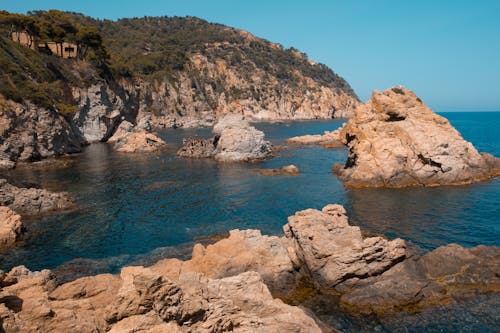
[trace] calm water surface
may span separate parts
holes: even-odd
[[[327,150],[316,146],[294,147],[280,151],[276,157],[265,162],[252,164],[222,164],[207,160],[191,160],[176,158],[175,153],[184,137],[192,135],[209,136],[210,130],[172,130],[159,133],[169,144],[169,148],[160,154],[139,156],[114,152],[109,144],[96,144],[85,148],[84,152],[71,158],[75,161],[70,168],[46,170],[14,170],[11,175],[17,179],[40,184],[51,189],[68,191],[81,208],[77,213],[27,221],[28,230],[23,246],[12,249],[0,256],[0,268],[4,270],[22,264],[33,270],[56,268],[62,274],[87,274],[101,272],[117,272],[121,266],[128,264],[147,264],[166,256],[188,257],[193,242],[234,229],[256,228],[267,234],[280,234],[288,216],[299,210],[310,208],[320,208],[329,203],[340,203],[346,207],[352,223],[374,232],[407,239],[416,251],[423,252],[453,242],[468,246],[481,244],[500,245],[500,178],[468,186],[431,188],[346,190],[330,171],[334,162],[345,162],[346,149]],[[478,113],[444,113],[454,126],[480,150],[500,156],[500,113]],[[338,120],[257,125],[275,145],[283,145],[286,138],[298,135],[320,133],[337,128],[343,122]],[[280,167],[288,164],[296,164],[302,172],[297,176],[264,177],[255,172],[256,168]],[[346,323],[334,322],[333,326],[354,331],[359,320],[346,316]],[[380,325],[368,320],[370,329],[398,331],[389,320]],[[404,322],[416,324],[405,329],[418,331],[420,321],[406,318]],[[486,319],[483,327],[493,327]]]

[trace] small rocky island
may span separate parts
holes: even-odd
[[[327,205],[321,210],[309,209],[301,211],[290,217],[284,227],[284,237],[264,236],[257,230],[232,230],[229,237],[209,246],[195,245],[191,260],[165,259],[150,267],[135,266],[123,267],[119,275],[104,274],[82,278],[59,285],[51,271],[31,272],[22,265],[0,275],[0,314],[5,332],[35,331],[122,332],[138,331],[159,332],[322,332],[322,323],[303,309],[283,303],[278,297],[287,299],[306,284],[316,289],[340,294],[340,304],[351,311],[382,312],[398,311],[404,307],[414,310],[447,303],[453,299],[485,293],[498,292],[500,285],[500,248],[481,246],[469,249],[453,244],[439,248],[421,257],[411,254],[402,239],[388,240],[384,237],[363,235],[359,227],[349,225],[345,209],[339,205]]]
[[[447,119],[436,114],[428,107],[411,91],[402,87],[394,87],[382,93],[375,91],[369,101],[355,110],[354,115],[340,131],[340,137],[349,150],[349,155],[345,164],[335,164],[333,170],[347,187],[395,187],[418,186],[461,185],[483,180],[500,175],[500,160],[490,154],[478,152],[471,143],[466,141]]]
[[[270,157],[272,151],[270,142],[266,141],[264,133],[251,126],[247,120],[242,115],[236,114],[229,114],[224,117],[214,126],[213,131],[214,137],[210,139],[194,138],[185,139],[183,145],[177,154],[182,157],[199,158],[213,158],[218,161],[227,162],[253,161],[260,160]]]

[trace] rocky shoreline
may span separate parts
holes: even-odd
[[[500,248],[481,246],[469,249],[453,244],[439,248],[421,257],[409,253],[403,239],[388,240],[382,237],[364,237],[358,227],[350,226],[344,207],[337,205],[327,205],[322,210],[308,209],[291,216],[284,228],[285,236],[264,236],[257,230],[232,230],[229,237],[207,247],[195,244],[191,260],[165,259],[148,268],[138,266],[124,267],[119,275],[104,274],[82,278],[59,285],[50,271],[32,272],[21,266],[2,276],[0,314],[5,332],[62,330],[123,332],[132,330],[185,332],[258,331],[322,332],[323,325],[306,310],[285,304],[276,297],[286,299],[306,282],[314,288],[339,293],[342,307],[351,311],[371,313],[384,313],[406,309],[411,311],[449,303],[451,299],[500,292]]]

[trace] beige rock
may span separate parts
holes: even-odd
[[[21,216],[17,214],[12,210],[8,207],[4,206],[0,206],[0,246],[8,246],[13,244],[20,239],[23,231],[23,225],[21,220]]]
[[[402,87],[395,87],[380,93],[375,91],[368,103],[359,107],[340,133],[342,139],[351,152],[345,165],[338,164],[334,165],[334,171],[347,187],[399,187],[420,185],[427,186],[465,184],[486,179],[500,174],[500,160],[488,154],[479,154],[472,144],[464,140],[445,118],[434,113],[412,92]]]
[[[342,282],[353,277],[362,278],[380,274],[406,258],[406,246],[403,240],[399,239],[389,241],[381,237],[375,237],[363,238],[359,227],[349,225],[347,216],[343,207],[339,205],[329,205],[324,207],[322,211],[311,209],[300,211],[288,218],[288,224],[284,225],[285,236],[292,241],[301,264],[311,274],[314,284],[319,287],[333,288]]]
[[[131,132],[121,137],[116,141],[115,146],[116,150],[120,152],[132,153],[143,152],[155,152],[162,148],[163,148],[167,145],[162,139],[155,135],[151,133],[141,132]]]
[[[294,144],[304,145],[308,145],[313,144],[321,145],[326,148],[339,148],[344,146],[340,138],[340,131],[343,129],[341,128],[333,131],[325,131],[323,135],[318,134],[316,135],[306,135],[293,137],[286,140],[286,142]]]

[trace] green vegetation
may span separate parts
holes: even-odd
[[[284,49],[279,45],[255,37],[243,31],[217,24],[213,24],[194,17],[150,17],[115,20],[97,20],[80,14],[51,11],[30,11],[28,15],[12,14],[0,10],[0,92],[8,98],[17,101],[28,99],[41,106],[56,108],[67,114],[74,112],[74,102],[68,92],[71,86],[89,85],[97,80],[115,81],[121,78],[139,77],[151,81],[176,81],[181,71],[195,79],[195,90],[209,83],[216,92],[226,91],[222,82],[208,81],[206,73],[199,73],[188,60],[193,53],[200,53],[210,61],[223,58],[230,66],[236,67],[243,76],[249,78],[259,69],[274,77],[285,86],[298,87],[308,86],[303,77],[308,77],[325,86],[343,91],[351,95],[356,96],[346,81],[324,65],[310,63],[306,56],[295,49]],[[9,34],[14,31],[25,31],[33,40],[54,42],[62,49],[63,41],[78,45],[77,59],[64,59],[46,55],[18,45],[10,40]],[[259,96],[259,86],[249,91],[231,90],[232,97]],[[82,62],[90,64],[90,75],[88,66],[82,66]]]

